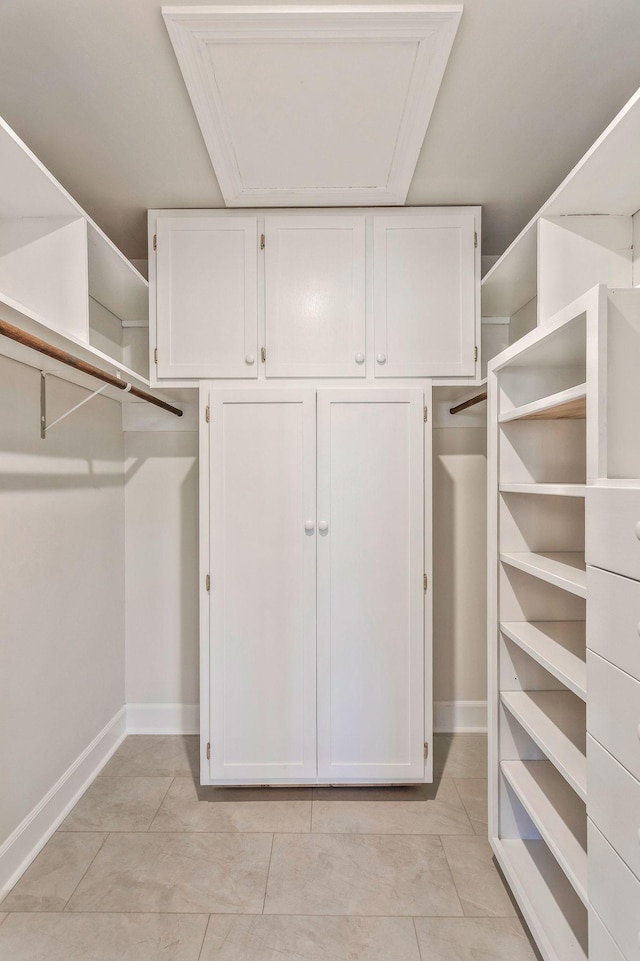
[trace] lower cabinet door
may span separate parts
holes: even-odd
[[[357,778],[364,781],[421,779],[424,775],[424,597],[423,392],[412,390],[366,391],[319,391],[318,396],[318,509],[317,513],[318,609],[318,777],[328,783]]]
[[[211,780],[260,782],[314,778],[316,774],[316,657],[315,430],[316,392],[271,392],[258,398],[254,392],[228,391],[210,395],[210,569],[211,573],[210,702]]]

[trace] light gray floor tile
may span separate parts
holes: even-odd
[[[262,909],[272,841],[271,834],[170,834],[152,833],[130,834],[121,833],[110,835],[100,853],[69,902],[68,910],[109,912],[260,913]]]
[[[482,734],[442,734],[434,736],[434,777],[473,778],[487,778],[487,736]]]
[[[210,921],[200,961],[298,961],[421,961],[413,925],[411,918],[288,917],[270,916],[238,917],[213,916]]]
[[[4,911],[61,911],[64,907],[89,866],[103,844],[107,835],[103,833],[65,834],[55,833],[1,904]]]
[[[488,830],[488,815],[487,811],[488,795],[488,779],[459,778],[455,780],[456,787],[460,795],[468,816],[474,828],[476,834],[486,837]]]
[[[321,786],[313,789],[313,800],[330,801],[419,801],[434,800],[439,782],[432,783],[400,785],[356,786]]]
[[[310,787],[288,787],[284,786],[264,787],[247,786],[233,787],[199,785],[197,777],[192,779],[196,789],[199,801],[225,803],[233,801],[255,802],[295,801],[308,801],[312,800],[314,788]]]
[[[429,918],[415,918],[416,930],[423,958],[429,961],[536,961],[537,956],[518,918],[467,918],[461,919]]]
[[[0,958],[4,961],[198,961],[208,918],[204,915],[94,914],[65,914],[11,914],[6,923],[0,927]]]
[[[175,778],[151,826],[150,831],[179,832],[309,832],[311,824],[311,800],[301,801],[243,801],[211,803],[198,800],[198,793],[192,778]]]
[[[466,916],[476,917],[487,916],[513,917],[516,913],[510,897],[494,862],[491,847],[483,837],[443,837],[442,841],[461,902]]]
[[[104,831],[146,831],[153,820],[172,782],[171,777],[99,777],[92,784],[75,806],[58,830],[74,832],[103,830]]]
[[[452,780],[443,780],[437,784],[433,800],[423,801],[313,801],[312,831],[320,833],[416,834],[473,834],[473,829]]]
[[[102,771],[100,776],[145,776],[150,777],[199,776],[199,739],[196,735],[190,736],[179,736],[161,735],[155,736],[133,735],[126,738]]]
[[[276,834],[274,840],[265,905],[265,914],[390,916],[397,915],[462,915],[462,911],[440,841],[436,837],[329,834]]]

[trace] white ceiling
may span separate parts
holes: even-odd
[[[146,208],[221,207],[224,202],[160,12],[160,0],[0,0],[0,113],[130,258],[146,256]],[[640,85],[640,1],[624,0],[463,0],[464,12],[408,196],[408,204],[483,204],[483,254],[499,254]]]

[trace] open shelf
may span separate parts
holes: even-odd
[[[586,728],[585,705],[569,691],[510,691],[501,693],[500,699],[503,705],[525,730],[582,800],[586,802],[587,779],[586,772]]]
[[[587,961],[587,912],[544,840],[492,839],[491,843],[499,863],[514,893],[525,918],[537,942],[542,947],[544,957],[556,961]]]
[[[561,867],[583,903],[588,908],[587,879],[587,818],[585,805],[549,761],[502,761],[500,766],[502,773]]]
[[[516,568],[585,599],[587,584],[586,577],[586,565],[583,552],[554,552],[544,553],[522,552],[513,553],[501,552],[500,559],[503,563]]]
[[[571,497],[585,498],[586,494],[586,484],[548,483],[501,483],[498,490],[502,493],[517,493],[539,495]]]
[[[531,622],[518,622],[500,623],[501,632],[539,663],[542,667],[559,680],[581,699],[586,701],[586,672],[585,621],[545,621]]]
[[[501,413],[498,419],[500,424],[520,420],[586,419],[586,384],[583,383],[505,412]]]

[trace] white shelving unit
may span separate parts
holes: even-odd
[[[603,933],[590,917],[588,844],[589,768],[586,721],[590,703],[587,676],[588,601],[593,584],[585,564],[585,513],[601,485],[636,475],[640,461],[637,425],[640,386],[634,372],[640,363],[640,288],[613,290],[597,285],[490,362],[488,376],[489,537],[494,550],[489,565],[490,842],[546,961],[589,957],[588,930]],[[632,510],[619,514],[631,528]],[[596,543],[606,543],[599,532]]]
[[[1,118],[0,121],[0,164],[3,174],[0,186],[0,315],[5,321],[94,366],[121,377],[137,387],[149,387],[148,342],[148,282]],[[6,356],[52,372],[79,385],[95,387],[95,380],[54,361],[44,361],[36,351],[0,336],[0,351]],[[107,396],[123,401],[129,397],[116,389],[108,389]]]

